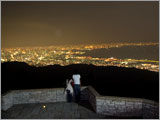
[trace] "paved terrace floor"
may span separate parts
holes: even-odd
[[[6,111],[2,111],[2,119],[101,119],[106,118],[106,116],[97,114],[91,110],[89,104],[85,102],[81,102],[80,104],[74,103],[59,102],[55,103],[48,103],[24,104],[15,105],[10,108]],[[44,104],[46,107],[47,108],[43,108]]]
[[[1,114],[1,118],[4,119],[118,119],[116,118],[123,119],[141,119],[138,117],[122,117],[108,116],[97,114],[91,109],[90,103],[89,103],[86,101],[82,101],[78,104],[73,102],[71,103],[62,102],[52,103],[42,103],[22,104],[14,105],[6,111],[2,111]],[[44,109],[43,107],[45,104],[46,108]]]

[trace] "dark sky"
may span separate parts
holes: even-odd
[[[123,42],[159,42],[159,23],[158,16],[159,18],[158,2],[153,1],[147,2],[148,1],[142,2],[111,2],[107,1],[103,2],[72,2],[57,2],[53,1],[47,2],[41,2],[15,1],[2,1],[1,4],[2,12],[1,17],[2,23],[2,38],[1,40],[2,44],[2,48],[7,47],[37,46],[57,45],[88,44],[114,43]]]

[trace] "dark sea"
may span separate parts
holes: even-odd
[[[85,54],[81,55],[84,56],[88,56],[100,58],[108,58],[112,57],[120,59],[139,59],[137,60],[141,59],[146,60],[144,59],[151,60],[159,61],[159,45],[153,46],[126,46],[117,48],[113,48],[105,49],[106,48],[101,49],[97,49],[88,51],[86,49]]]

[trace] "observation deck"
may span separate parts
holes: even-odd
[[[19,90],[8,91],[8,92],[2,95],[2,105],[1,109],[2,111],[1,117],[2,115],[2,119],[83,119],[99,119],[116,118],[114,119],[121,118],[140,118],[138,119],[147,118],[159,118],[159,103],[150,100],[134,98],[121,97],[109,96],[101,96],[92,86],[81,87],[81,99],[80,103],[76,103],[75,104],[74,99],[72,103],[67,103],[66,99],[66,95],[64,93],[64,88],[41,89]]]

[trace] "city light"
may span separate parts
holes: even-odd
[[[131,46],[141,46],[154,45],[158,45],[158,43],[116,43],[118,44],[113,44],[89,45],[69,46],[59,46],[39,47],[30,47],[24,48],[26,47],[20,48],[9,48],[11,49],[4,48],[2,49],[1,62],[16,61],[20,62],[24,62],[32,66],[38,66],[36,67],[50,65],[59,64],[63,66],[71,64],[92,64],[98,66],[111,66],[126,67],[142,69],[147,69],[147,70],[159,72],[159,61],[149,60],[140,60],[128,58],[129,59],[119,59],[114,57],[104,58],[97,57],[85,56],[86,51],[99,49],[103,48],[107,48],[107,49],[120,47],[133,45]]]

